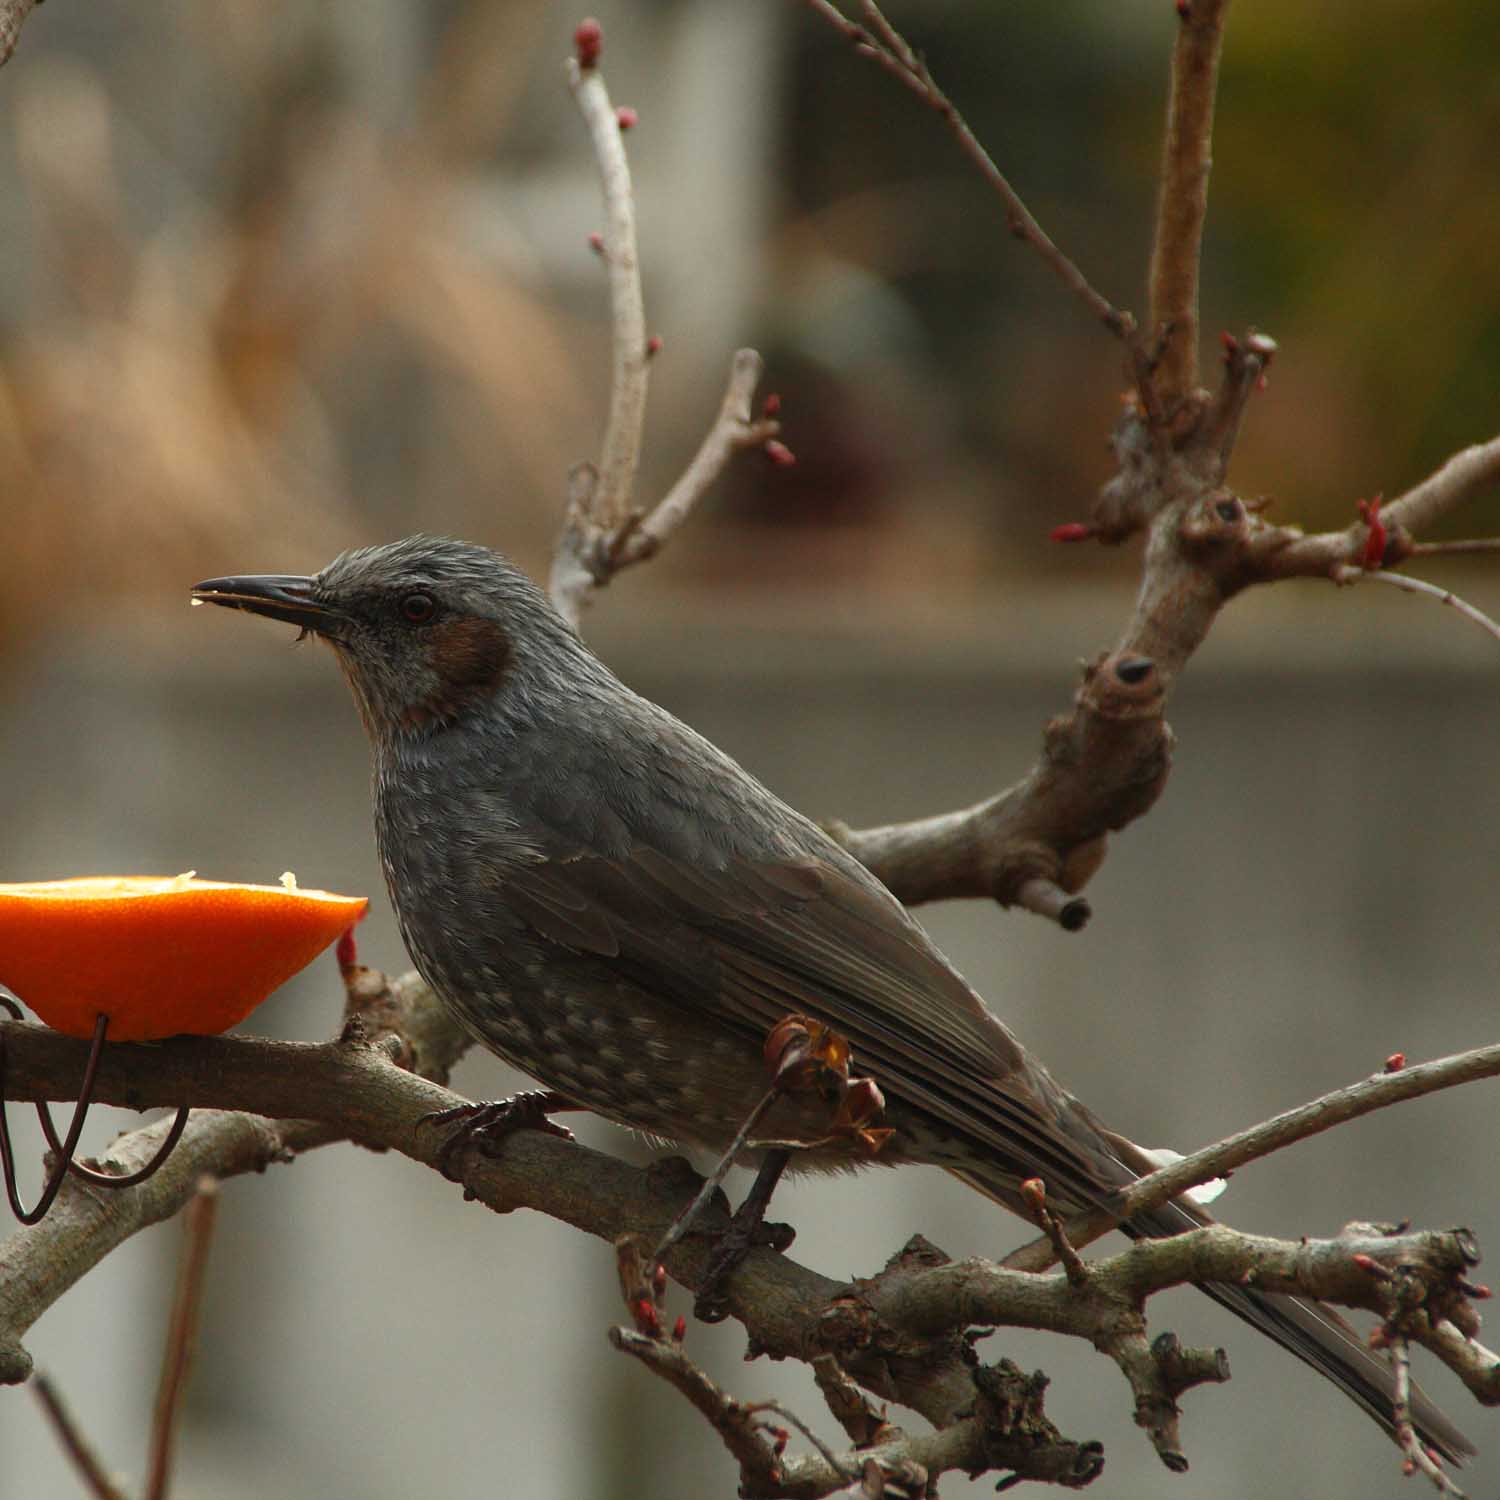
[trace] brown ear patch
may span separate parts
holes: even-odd
[[[470,702],[490,695],[503,679],[511,654],[510,642],[502,627],[492,619],[461,617],[435,624],[426,631],[427,659],[440,684],[430,698],[408,710],[404,718],[411,729],[454,720]]]
[[[436,624],[430,631],[429,661],[445,685],[457,696],[465,697],[490,690],[498,685],[510,657],[510,644],[502,627],[496,622],[485,618],[463,617]]]

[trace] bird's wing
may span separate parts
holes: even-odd
[[[994,1166],[1021,1177],[1039,1175],[1060,1198],[1095,1203],[1132,1175],[1110,1152],[1091,1116],[1030,1059],[884,887],[813,827],[798,821],[789,847],[776,857],[704,845],[689,857],[636,836],[602,857],[552,827],[532,826],[526,833],[539,858],[507,872],[502,897],[508,913],[537,936],[574,953],[592,956],[650,993],[698,1013],[714,1011],[754,1047],[784,1015],[804,1012],[826,1023],[849,1039],[858,1072],[871,1071],[889,1095],[921,1110],[935,1125],[977,1145]]]

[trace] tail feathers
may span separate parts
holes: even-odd
[[[1198,1289],[1330,1380],[1393,1437],[1395,1432],[1394,1410],[1395,1376],[1390,1361],[1370,1350],[1358,1332],[1331,1307],[1311,1299],[1255,1291],[1226,1283],[1200,1283]],[[1413,1425],[1421,1441],[1457,1466],[1478,1450],[1414,1383],[1409,1400]],[[1215,1221],[1205,1211],[1176,1201],[1119,1227],[1131,1238],[1165,1238]],[[986,1181],[984,1176],[949,1168],[959,1179],[1016,1212],[1022,1211],[1009,1180]]]

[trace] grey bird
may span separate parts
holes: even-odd
[[[1101,1124],[995,1018],[896,899],[858,861],[691,728],[619,682],[523,573],[490,549],[421,536],[343,554],[314,577],[246,576],[205,581],[193,598],[287,621],[330,644],[351,687],[372,747],[375,826],[389,893],[416,968],[477,1040],[569,1101],[658,1139],[724,1151],[767,1088],[762,1051],[767,1032],[791,1012],[812,1016],[840,1032],[886,1096],[884,1164],[934,1163],[1028,1219],[1017,1186],[1040,1177],[1052,1205],[1071,1210],[1109,1204],[1112,1192],[1157,1165],[1147,1152]],[[1332,1380],[1389,1432],[1393,1430],[1393,1372],[1333,1310],[1309,1300],[1208,1283],[1204,1292]],[[760,1126],[765,1139],[812,1142],[793,1164],[816,1169],[858,1164],[853,1145],[827,1144],[828,1106],[813,1094],[784,1095]],[[1132,1237],[1166,1237],[1211,1220],[1196,1204],[1181,1199],[1121,1226]],[[1414,1394],[1414,1417],[1424,1441],[1456,1462],[1474,1448],[1427,1399]]]

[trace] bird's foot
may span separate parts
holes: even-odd
[[[503,1100],[471,1103],[422,1115],[417,1126],[455,1127],[439,1149],[436,1163],[443,1175],[453,1181],[461,1181],[461,1173],[455,1169],[455,1159],[465,1149],[473,1147],[493,1157],[505,1139],[517,1130],[536,1130],[572,1141],[573,1133],[550,1118],[550,1114],[580,1108],[566,1097],[551,1091],[526,1091]]]
[[[766,1246],[778,1252],[788,1250],[796,1237],[791,1225],[765,1222],[764,1216],[774,1189],[790,1157],[786,1151],[773,1151],[768,1153],[747,1196],[718,1240],[695,1298],[694,1313],[700,1320],[711,1323],[723,1321],[729,1311],[726,1282],[753,1247]]]

